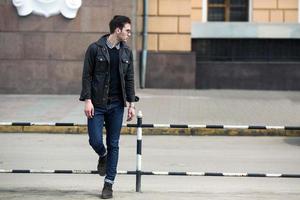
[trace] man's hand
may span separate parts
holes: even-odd
[[[133,104],[131,102],[129,105],[127,117],[127,121],[130,121],[134,118],[135,114],[135,108]]]
[[[87,117],[88,118],[93,118],[94,114],[94,107],[90,99],[86,99],[85,102],[85,106],[84,110],[85,114]]]

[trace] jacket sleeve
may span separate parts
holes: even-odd
[[[91,99],[91,87],[93,74],[95,62],[95,57],[97,52],[97,48],[96,44],[92,43],[88,48],[85,54],[83,69],[82,78],[82,87],[81,94],[79,99],[80,101],[84,101],[86,99]]]
[[[126,96],[126,100],[129,102],[135,102],[135,94],[134,77],[134,73],[133,58],[132,51],[130,51],[130,64],[127,70],[127,72],[125,78],[125,82]]]

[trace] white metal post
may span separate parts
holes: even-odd
[[[208,6],[207,1],[209,0],[202,0],[202,22],[207,22],[207,6],[208,8],[207,4]]]
[[[142,113],[143,112],[139,111],[137,117],[137,150],[136,167],[136,192],[141,192],[141,185],[142,167]]]
[[[253,18],[253,0],[249,0],[249,9],[248,13],[249,11],[248,16],[248,22],[252,22],[253,21],[252,16]]]
[[[298,0],[298,23],[300,23],[300,0]]]

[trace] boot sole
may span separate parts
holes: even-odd
[[[114,197],[112,196],[102,196],[101,194],[101,199],[109,199]]]

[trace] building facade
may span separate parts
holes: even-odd
[[[82,4],[78,11],[77,16],[73,19],[68,19],[60,14],[52,16],[47,18],[43,16],[32,14],[25,16],[18,16],[17,10],[13,4],[12,0],[0,0],[0,93],[17,94],[79,94],[81,89],[81,82],[84,54],[89,44],[98,40],[101,35],[109,32],[108,24],[114,15],[126,15],[132,17],[135,29],[135,22],[136,8],[135,1],[129,0],[82,0]],[[134,40],[136,32],[134,30],[134,38],[128,43],[135,50]],[[46,3],[54,1],[52,0],[46,0]]]
[[[248,89],[271,90],[300,90],[300,68],[300,29],[299,0],[177,0],[149,0],[150,7],[149,18],[149,52],[146,87],[163,88],[186,88],[209,89]],[[189,3],[191,8],[188,8]]]
[[[300,0],[148,0],[148,26],[147,57],[145,88],[177,88],[200,89],[249,89],[272,90],[300,90],[300,19],[299,8]],[[35,15],[30,15],[25,17],[19,16],[11,0],[0,0],[0,93],[43,94],[78,94],[81,86],[81,77],[84,54],[88,44],[97,40],[99,36],[109,31],[108,24],[110,19],[115,15],[126,15],[132,18],[133,36],[129,43],[135,55],[136,86],[140,87],[140,53],[142,49],[143,14],[143,0],[83,0],[76,17],[72,19],[67,19],[61,15],[46,17]]]

